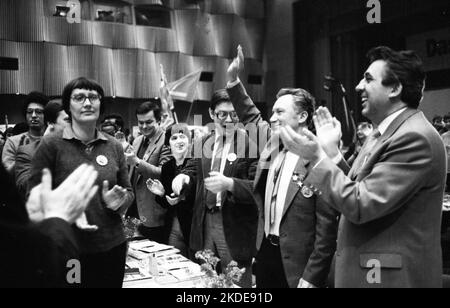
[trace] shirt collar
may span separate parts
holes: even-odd
[[[72,128],[70,125],[66,127],[63,132],[63,139],[69,140],[73,140],[74,139],[80,141],[78,137],[77,138]],[[100,140],[104,141],[108,141],[108,138],[101,132],[96,129],[95,132],[96,138],[89,143],[92,143]]]
[[[402,113],[408,108],[406,107],[403,108],[393,113],[387,117],[379,124],[378,129],[381,135],[383,135],[392,122]]]

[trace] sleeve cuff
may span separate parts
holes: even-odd
[[[227,84],[227,88],[229,89],[234,87],[240,83],[241,83],[241,81],[239,77],[234,81],[232,82],[228,82]]]
[[[336,156],[331,159],[332,160],[335,165],[336,163],[336,165],[340,163],[340,161],[344,159],[341,152],[339,152]]]

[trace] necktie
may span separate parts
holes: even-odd
[[[137,155],[139,159],[142,159],[144,157],[145,153],[146,152],[149,145],[149,138],[145,137],[144,138],[140,148],[139,149]]]
[[[378,139],[381,135],[378,129],[375,129],[366,141],[358,156],[357,163],[357,167],[356,171],[359,171],[365,164],[366,163],[369,156]]]
[[[273,184],[274,182],[273,188],[270,206],[270,224],[273,225],[275,221],[276,206],[277,198],[280,182],[281,176],[281,172],[284,166],[287,151],[283,150],[280,154],[279,160],[277,165],[274,171]]]
[[[221,163],[222,159],[224,146],[223,139],[219,138],[216,145],[216,150],[215,155],[212,159],[211,166],[211,171],[220,172]],[[215,194],[209,191],[207,191],[207,197],[206,204],[209,209],[211,209],[215,207],[217,203],[217,194]]]

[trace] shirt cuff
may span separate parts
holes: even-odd
[[[342,161],[340,160],[343,160],[343,157],[341,152],[339,152],[336,156],[331,159],[333,162],[333,163],[337,165],[338,164]]]
[[[230,82],[227,83],[227,87],[228,89],[231,88],[236,87],[234,86],[238,85],[241,81],[239,77],[235,80],[236,81]]]
[[[314,169],[327,157],[325,153],[323,153],[318,161],[313,167],[312,169]]]

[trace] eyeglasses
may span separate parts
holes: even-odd
[[[219,111],[215,113],[215,114],[219,120],[226,120],[228,117],[229,115],[233,120],[237,120],[239,119],[237,113],[234,111],[229,112],[225,111]]]
[[[87,95],[87,96],[83,94],[78,94],[76,95],[72,95],[71,98],[75,103],[80,104],[84,104],[87,98],[88,98],[91,103],[97,103],[100,101],[101,97],[100,95],[92,94]]]
[[[43,115],[44,112],[43,109],[36,109],[28,108],[26,111],[26,112],[28,115],[32,115],[34,113],[37,115]]]

